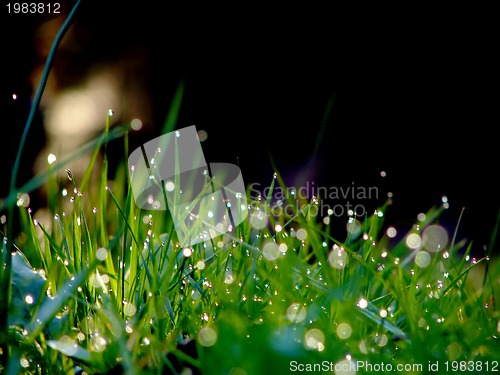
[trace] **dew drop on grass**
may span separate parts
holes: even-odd
[[[365,340],[361,340],[358,344],[358,347],[361,353],[366,354],[368,354],[368,350],[367,347],[366,342]]]
[[[433,252],[438,252],[444,249],[448,243],[448,234],[446,230],[441,226],[436,224],[434,225],[430,225],[423,230],[422,235],[422,239],[423,245],[426,250]]]
[[[346,323],[340,323],[338,326],[336,331],[339,338],[344,340],[349,338],[350,337],[352,333],[352,329],[350,325]]]
[[[212,328],[207,326],[200,329],[197,336],[198,340],[198,341],[202,346],[209,347],[213,346],[217,341],[218,337],[217,332]]]
[[[278,259],[280,252],[279,246],[274,242],[270,241],[263,246],[262,253],[265,259],[272,261]]]
[[[191,293],[191,297],[193,300],[193,301],[197,300],[200,296],[200,294],[197,290],[193,290]]]
[[[55,155],[51,153],[50,153],[47,158],[48,165],[49,164],[53,164],[57,159],[56,155]]]
[[[286,313],[287,319],[291,321],[292,322],[297,323],[301,322],[305,319],[307,312],[305,307],[298,303],[292,303],[287,309]]]
[[[362,309],[365,309],[368,305],[368,301],[366,299],[362,298],[357,302],[357,306]]]
[[[287,244],[285,243],[281,243],[279,246],[280,253],[281,251],[284,255],[287,252],[288,248]]]
[[[298,228],[296,235],[297,239],[301,240],[302,241],[306,239],[307,237],[307,231],[305,229],[301,228],[299,230]]]
[[[304,340],[305,346],[309,349],[311,349],[319,351],[323,351],[325,347],[324,344],[325,338],[324,333],[320,330],[316,328],[314,328],[309,330],[305,333]]]
[[[25,302],[30,305],[34,303],[34,299],[32,295],[31,294],[27,294],[25,297]]]
[[[255,229],[260,230],[266,227],[268,223],[268,219],[264,212],[260,211],[259,211],[252,213],[250,217],[250,225]]]
[[[392,238],[397,237],[395,236],[399,233],[398,232],[395,227],[389,227],[386,232],[387,236],[387,237]]]
[[[101,352],[105,350],[107,343],[105,339],[98,334],[100,333],[95,333],[90,339],[89,348],[91,351],[96,352]]]
[[[143,125],[142,121],[140,119],[136,118],[132,120],[130,124],[132,129],[137,131],[141,129]]]
[[[421,239],[421,237],[419,235],[415,233],[412,233],[408,235],[406,239],[406,245],[411,249],[416,249],[420,247],[422,242]]]
[[[387,345],[388,341],[388,337],[384,334],[379,334],[381,335],[377,335],[374,340],[377,344],[379,347],[383,347]]]
[[[330,252],[328,256],[328,259],[330,264],[333,268],[340,269],[344,268],[348,261],[348,255],[346,251],[342,248],[335,244]]]
[[[111,109],[109,109],[108,112],[108,116],[111,117],[114,115],[114,111]]]
[[[429,253],[425,251],[419,251],[416,256],[415,258],[415,262],[419,267],[424,268],[428,266],[431,262],[431,257]]]
[[[20,365],[24,368],[28,368],[30,366],[30,362],[24,357],[23,356],[20,360]]]
[[[73,181],[73,175],[71,170],[70,169],[66,169],[67,176],[69,181]]]
[[[351,236],[355,237],[359,235],[361,231],[361,223],[357,220],[353,218],[349,218],[348,222],[346,226],[347,231]]]
[[[135,315],[137,311],[137,309],[135,305],[129,302],[124,301],[124,305],[123,309],[124,315],[130,317]]]

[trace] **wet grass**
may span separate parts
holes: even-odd
[[[94,156],[80,182],[72,173],[61,178],[57,172],[65,165],[46,165],[53,172],[44,173],[49,207],[39,219],[18,199],[21,232],[13,242],[11,289],[6,329],[2,336],[2,373],[72,374],[80,368],[87,373],[173,373],[236,374],[281,373],[315,364],[323,370],[360,365],[406,365],[406,373],[427,373],[426,367],[437,362],[441,369],[461,362],[495,366],[499,351],[500,314],[496,302],[500,279],[500,270],[495,257],[472,258],[473,242],[455,243],[455,236],[439,226],[439,218],[446,205],[432,208],[397,242],[383,214],[391,208],[389,200],[371,215],[363,218],[351,216],[346,223],[346,237],[341,242],[331,236],[331,224],[340,218],[316,216],[319,197],[303,203],[290,193],[283,202],[248,198],[249,218],[228,234],[184,249],[178,245],[168,212],[141,210],[135,205],[129,187],[126,157],[112,177],[108,173],[105,148],[109,123],[100,142],[94,142]],[[270,180],[270,192],[277,187],[286,190],[278,172]],[[276,204],[299,208],[276,215]],[[125,126],[120,131],[126,146],[129,133]],[[2,257],[7,257],[7,236],[3,242]]]

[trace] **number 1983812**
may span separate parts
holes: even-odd
[[[60,3],[9,3],[6,4],[9,14],[13,13],[16,14],[60,14]]]

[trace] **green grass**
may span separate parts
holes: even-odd
[[[426,373],[426,365],[438,361],[442,373],[447,362],[463,361],[493,365],[499,359],[500,345],[498,340],[500,313],[495,303],[500,281],[500,269],[495,258],[473,259],[470,255],[474,243],[454,243],[451,237],[447,247],[431,254],[431,263],[425,267],[418,266],[405,236],[396,244],[387,235],[384,213],[391,208],[389,201],[368,218],[351,218],[350,233],[341,243],[330,235],[331,226],[314,215],[318,200],[300,203],[301,210],[278,216],[271,215],[271,200],[250,201],[249,218],[230,234],[192,247],[192,254],[186,258],[177,243],[167,211],[143,211],[136,206],[129,190],[126,160],[128,129],[121,130],[125,146],[123,161],[113,176],[108,175],[104,141],[95,143],[94,156],[81,182],[72,175],[61,179],[56,172],[63,164],[44,174],[51,215],[37,223],[28,207],[18,206],[22,232],[15,240],[16,255],[12,255],[12,277],[7,330],[2,336],[2,371],[8,374],[26,373],[45,374],[74,373],[78,367],[88,373],[165,373],[188,374],[186,368],[206,374],[233,374],[286,373],[295,366],[315,363],[330,366],[360,361],[374,365],[416,365],[410,373]],[[438,223],[443,207],[434,207],[409,231],[420,236],[427,227]],[[269,223],[262,229],[253,228],[253,213],[264,212]],[[270,188],[284,184],[277,173],[270,181]],[[7,242],[3,241],[2,258],[7,255]],[[97,162],[99,152],[105,156],[102,165]],[[109,136],[109,120],[103,137]]]

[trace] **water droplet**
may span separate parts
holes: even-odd
[[[268,222],[268,219],[266,215],[262,211],[258,211],[253,213],[252,213],[250,217],[250,225],[255,229],[260,230],[267,226]]]
[[[342,248],[337,245],[334,245],[328,256],[328,259],[330,264],[333,268],[340,269],[344,268],[348,261],[348,255],[346,251]]]
[[[415,233],[412,233],[408,235],[406,239],[406,243],[409,248],[414,250],[415,249],[419,248],[421,245],[421,239],[419,235]]]
[[[361,231],[361,224],[358,220],[351,218],[350,218],[346,226],[347,231],[350,235],[354,237],[358,236]]]
[[[306,332],[304,338],[306,347],[310,349],[314,349],[319,351],[323,351],[325,347],[324,344],[325,338],[324,334],[321,330],[314,328]]]
[[[136,118],[137,119],[133,119],[130,124],[132,129],[136,131],[140,130],[142,128],[143,124],[141,120]]]
[[[436,224],[434,225],[430,225],[423,230],[422,235],[422,239],[423,245],[426,250],[433,252],[438,252],[444,249],[448,243],[448,235],[446,230],[441,226]]]
[[[197,133],[198,140],[201,142],[203,142],[207,140],[208,136],[207,132],[204,130],[199,130]]]
[[[368,301],[366,299],[362,298],[357,302],[357,306],[361,308],[361,309],[365,309],[368,305]]]
[[[124,304],[123,311],[124,315],[130,317],[135,315],[137,311],[137,309],[135,305],[129,302],[125,302],[124,300]]]
[[[419,251],[416,256],[415,258],[415,262],[419,267],[424,268],[428,266],[431,262],[431,258],[430,254],[425,251]]]
[[[301,322],[306,318],[306,314],[307,312],[305,308],[305,307],[298,303],[292,303],[287,309],[286,315],[288,320],[292,322],[297,323]]]
[[[23,356],[20,360],[20,363],[23,368],[28,368],[30,366],[30,362],[24,357]]]
[[[344,340],[349,338],[350,337],[352,333],[352,329],[350,325],[346,323],[340,323],[338,326],[336,331],[339,338]]]
[[[104,261],[106,258],[108,254],[108,250],[104,248],[100,247],[96,252],[96,256],[100,261]]]
[[[167,181],[165,184],[165,188],[168,192],[172,192],[175,188],[175,184],[171,181]]]
[[[296,235],[297,239],[301,240],[301,241],[306,239],[307,237],[307,231],[305,229],[301,228],[297,230]]]
[[[25,297],[25,302],[30,305],[34,303],[34,299],[32,295],[28,294]]]
[[[197,336],[198,340],[199,343],[203,346],[208,347],[213,346],[216,342],[218,338],[217,332],[212,328],[207,326],[200,329]]]
[[[98,334],[100,333],[95,333],[90,339],[89,348],[91,351],[96,352],[101,352],[105,350],[107,343],[105,339]]]
[[[183,256],[186,257],[186,258],[191,256],[193,252],[192,248],[188,247],[187,247],[183,249]]]
[[[388,337],[384,334],[380,334],[382,335],[377,335],[374,340],[378,345],[380,347],[382,347],[386,346],[388,342]]]
[[[108,112],[108,116],[111,117],[114,115],[114,111],[111,109],[109,109]]]
[[[56,155],[55,155],[51,153],[50,153],[47,158],[47,161],[49,165],[53,164],[57,159]]]
[[[95,215],[97,213],[97,209],[95,206],[92,211]]]
[[[28,194],[24,193],[18,193],[17,196],[17,206],[20,207],[28,207],[30,202],[30,198]]]
[[[271,261],[275,261],[279,257],[280,251],[278,245],[274,242],[270,241],[265,244],[262,250],[262,254],[264,258]]]

